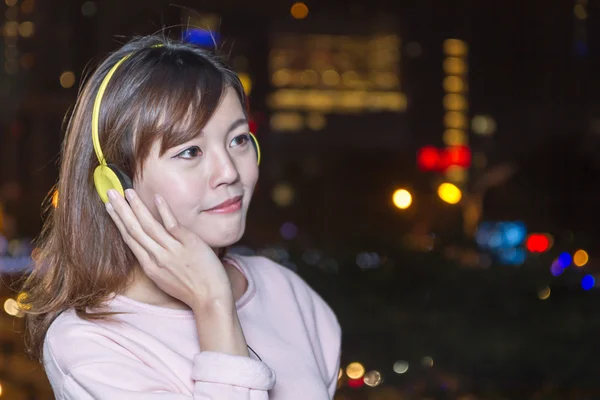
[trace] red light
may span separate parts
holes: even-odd
[[[348,386],[354,389],[356,389],[360,388],[364,386],[364,377],[362,377],[358,379],[348,379]]]
[[[419,149],[417,156],[417,161],[419,168],[425,171],[437,171],[444,172],[451,166],[457,166],[465,168],[469,167],[471,163],[471,151],[469,147],[465,146],[454,146],[443,149],[438,149],[432,146],[427,146]]]
[[[471,153],[469,148],[465,146],[456,146],[447,148],[445,152],[448,154],[449,161],[449,165],[454,165],[466,168],[470,166],[471,160]]]
[[[432,146],[427,146],[422,148],[418,151],[417,158],[417,162],[420,169],[427,171],[431,171],[437,169],[439,165],[440,161],[440,157],[438,149]]]
[[[541,253],[547,251],[550,246],[550,242],[547,236],[542,234],[530,234],[526,241],[526,246],[529,252],[534,252]]]

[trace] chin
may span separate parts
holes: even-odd
[[[227,247],[233,245],[239,241],[242,237],[244,233],[244,227],[241,227],[241,229],[236,229],[224,231],[225,230],[216,229],[211,232],[198,235],[212,248],[220,248]]]

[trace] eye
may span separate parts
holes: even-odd
[[[177,155],[177,157],[185,159],[191,159],[195,158],[200,155],[201,155],[201,149],[197,146],[193,146],[191,147],[186,149]]]
[[[244,134],[234,137],[231,142],[232,147],[238,146],[242,146],[247,144],[250,140],[250,138],[249,134]]]

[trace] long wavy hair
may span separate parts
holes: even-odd
[[[26,318],[26,342],[29,353],[43,362],[42,348],[47,330],[56,317],[65,310],[74,309],[79,317],[85,319],[108,319],[113,313],[95,311],[114,294],[123,292],[131,282],[135,257],[122,239],[120,233],[106,212],[93,184],[93,172],[98,163],[93,147],[91,134],[92,108],[99,86],[110,69],[127,54],[131,55],[117,69],[105,91],[99,118],[100,142],[105,158],[130,176],[140,176],[144,162],[155,142],[159,140],[161,156],[169,148],[189,141],[199,133],[218,107],[226,87],[233,87],[246,111],[246,101],[242,84],[235,73],[225,65],[221,58],[194,45],[155,35],[135,38],[107,57],[87,79],[80,91],[73,111],[68,123],[62,148],[58,184],[58,207],[49,207],[49,213],[37,242],[33,271],[26,279],[21,289],[24,294],[19,301]]]

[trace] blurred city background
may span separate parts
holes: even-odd
[[[261,176],[249,217],[247,233],[235,252],[265,255],[298,272],[335,310],[343,329],[343,351],[337,400],[436,399],[600,399],[600,369],[598,345],[600,293],[595,281],[600,273],[599,235],[600,197],[600,80],[593,77],[600,69],[600,3],[586,0],[435,1],[431,0],[317,0],[296,3],[292,0],[219,1],[107,0],[2,0],[0,49],[0,300],[4,306],[0,318],[0,399],[53,399],[44,371],[23,353],[23,321],[17,307],[17,281],[27,272],[35,238],[43,221],[41,205],[54,186],[65,117],[71,109],[85,73],[132,35],[153,33],[167,27],[176,36],[227,55],[251,99],[252,126],[263,148]]]

